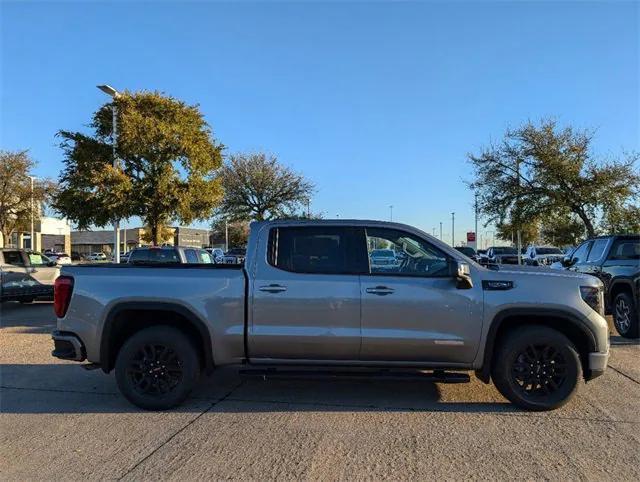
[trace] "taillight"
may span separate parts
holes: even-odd
[[[64,276],[60,276],[55,280],[54,289],[54,312],[58,318],[63,318],[67,311],[72,294],[74,281],[72,277]]]

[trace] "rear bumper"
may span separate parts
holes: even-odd
[[[52,352],[52,356],[60,359],[78,361],[84,361],[86,358],[86,351],[84,345],[78,336],[70,332],[56,331],[52,332],[52,337],[54,344],[54,349]]]
[[[610,354],[608,349],[606,353],[594,352],[596,353],[589,353],[588,359],[589,369],[590,374],[587,379],[590,380],[602,375],[603,375],[607,367],[608,361]]]

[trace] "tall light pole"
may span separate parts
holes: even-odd
[[[452,241],[451,246],[454,247],[455,245],[455,212],[453,212],[451,213],[452,217]]]
[[[439,232],[440,236],[439,234],[439,239],[442,240],[442,222],[440,222],[439,225],[440,229]]]
[[[226,217],[225,219],[225,255],[228,251],[229,249],[229,245],[228,238],[229,240],[228,229],[228,221]]]
[[[393,205],[391,205],[389,206],[390,212],[390,221],[393,221]]]
[[[35,251],[35,247],[34,240],[35,236],[34,223],[34,176],[29,176],[30,180],[31,196],[30,202],[31,220],[30,219],[31,224],[30,229],[31,227],[30,236],[30,247],[31,251]]]
[[[479,193],[475,192],[475,225],[474,232],[475,230],[476,247],[475,245],[476,251],[478,248],[478,198],[478,194]]]
[[[113,101],[112,108],[112,140],[113,162],[113,166],[117,169],[120,167],[116,152],[117,144],[117,109],[116,100],[120,94],[117,90],[110,86],[105,84],[96,86],[103,92],[112,97]],[[120,238],[119,219],[115,218],[114,221],[114,262],[119,264],[120,260]]]

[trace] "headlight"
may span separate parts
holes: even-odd
[[[604,315],[603,298],[602,291],[599,287],[585,286],[581,286],[580,289],[581,297],[593,310],[602,315]]]

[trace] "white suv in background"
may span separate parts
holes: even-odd
[[[560,248],[551,246],[541,246],[529,245],[524,256],[524,261],[527,265],[538,266],[549,266],[554,263],[562,261],[565,254]]]

